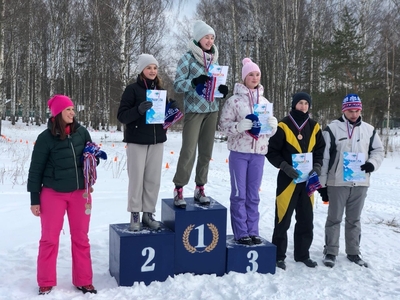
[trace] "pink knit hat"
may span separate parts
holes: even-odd
[[[65,108],[72,106],[74,106],[74,104],[70,98],[64,95],[55,95],[49,100],[48,101],[48,105],[52,116],[55,116],[62,112]]]
[[[261,73],[261,72],[258,65],[253,62],[252,61],[250,58],[244,58],[242,62],[243,66],[242,71],[242,80],[244,81],[246,77],[250,72],[254,72],[256,71]]]

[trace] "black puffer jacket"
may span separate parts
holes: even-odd
[[[88,141],[92,141],[89,133],[85,127],[81,126],[75,121],[75,132],[71,133],[65,140],[61,140],[59,136],[53,136],[51,133],[51,118],[48,123],[48,128],[39,134],[34,147],[28,177],[27,189],[31,194],[31,205],[35,205],[40,204],[39,194],[40,194],[42,187],[47,187],[59,192],[71,192],[75,190],[85,188],[84,181],[82,156],[85,146]]]
[[[139,114],[138,107],[142,102],[146,101],[146,86],[139,76],[136,82],[127,86],[122,96],[117,116],[118,119],[121,123],[126,125],[126,130],[124,133],[124,142],[147,145],[162,143],[167,140],[166,132],[163,128],[163,124],[146,124],[146,116]],[[154,82],[147,80],[147,85],[150,89],[154,88]]]

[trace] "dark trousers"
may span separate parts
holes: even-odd
[[[309,258],[309,249],[312,243],[313,237],[313,208],[311,200],[306,191],[305,182],[297,184],[291,199],[287,210],[281,222],[278,223],[277,212],[275,215],[275,225],[272,239],[272,243],[277,246],[277,253],[276,260],[284,260],[286,257],[286,253],[288,241],[287,232],[290,226],[292,216],[294,211],[296,213],[295,217],[296,221],[294,232],[294,261],[303,261]]]

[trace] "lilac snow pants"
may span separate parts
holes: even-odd
[[[63,225],[65,212],[67,212],[71,237],[72,265],[72,283],[76,286],[80,286],[92,284],[92,267],[88,235],[90,215],[85,214],[85,205],[88,199],[91,204],[91,196],[87,199],[82,197],[85,190],[79,190],[68,193],[61,193],[49,188],[43,188],[40,197],[40,216],[42,228],[37,265],[37,277],[38,285],[42,287],[57,285],[56,271],[56,267],[59,245],[59,238]]]
[[[259,236],[259,215],[258,208],[260,200],[259,195],[259,190],[261,183],[265,158],[265,156],[260,154],[241,153],[239,152],[231,151],[229,158],[229,166],[231,181],[230,210],[232,228],[235,240],[239,239],[246,236]]]

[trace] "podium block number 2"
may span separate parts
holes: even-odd
[[[257,272],[258,268],[258,264],[257,262],[258,256],[258,252],[253,250],[252,250],[247,253],[247,258],[249,258],[249,262],[251,265],[252,266],[247,266],[246,269],[247,272]]]
[[[150,247],[147,247],[142,250],[142,256],[145,257],[147,256],[147,259],[141,268],[141,272],[149,272],[154,271],[155,267],[155,263],[150,264],[154,258],[155,256],[155,252],[154,248]]]

